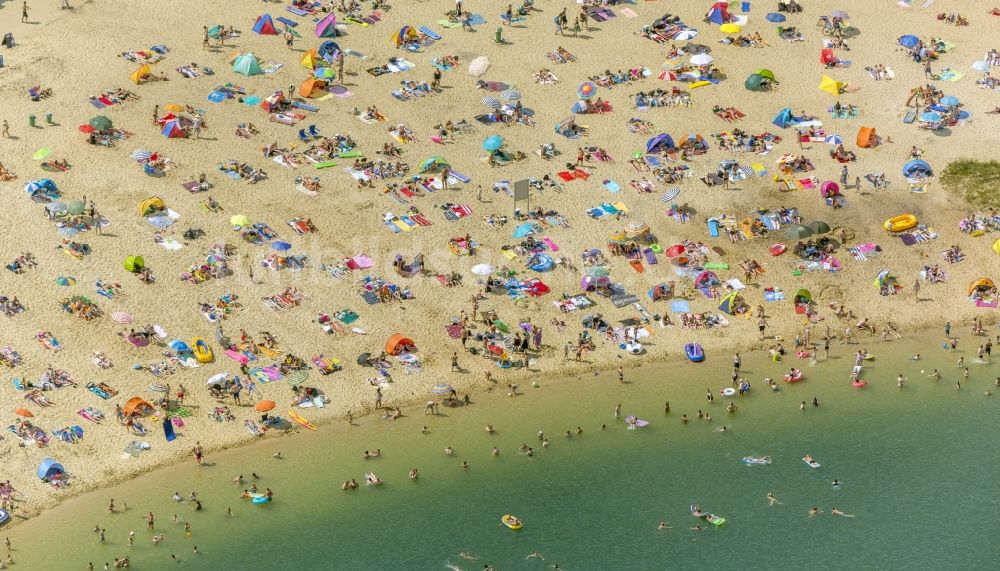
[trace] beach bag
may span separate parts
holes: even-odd
[[[3,38],[2,45],[7,48],[13,48],[16,44],[12,33],[6,33]]]

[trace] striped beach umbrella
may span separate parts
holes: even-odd
[[[578,88],[578,94],[581,99],[588,99],[594,96],[597,90],[597,86],[594,82],[590,81],[586,81],[581,84]]]
[[[112,313],[111,317],[113,321],[125,325],[133,323],[134,319],[128,312],[121,311]]]
[[[499,94],[501,98],[507,101],[517,101],[521,99],[522,95],[520,91],[516,89],[512,88],[503,91]]]
[[[72,277],[60,276],[55,279],[55,283],[60,286],[71,286],[77,283],[76,279]]]
[[[447,383],[440,383],[435,385],[431,389],[431,393],[435,395],[446,395],[450,394],[453,389],[451,385]]]
[[[492,96],[485,96],[482,100],[482,105],[488,108],[495,109],[499,109],[503,104],[496,98]]]
[[[131,153],[131,158],[139,162],[144,162],[149,160],[152,155],[150,151],[143,149],[137,149]]]
[[[839,145],[843,143],[842,137],[838,135],[832,135],[825,138],[825,143],[833,145]]]
[[[286,378],[287,382],[292,386],[298,386],[305,382],[309,375],[308,370],[294,370],[289,372]]]

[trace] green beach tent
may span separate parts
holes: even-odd
[[[764,77],[758,74],[750,74],[745,81],[745,87],[747,90],[760,92],[765,90],[766,81]]]
[[[128,271],[134,273],[141,271],[144,267],[144,261],[142,257],[135,255],[131,255],[126,258],[123,264],[124,268]]]
[[[235,60],[233,66],[233,71],[248,76],[263,74],[263,71],[253,53],[245,53],[238,56]]]

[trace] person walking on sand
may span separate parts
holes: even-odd
[[[376,409],[380,409],[382,406],[382,399],[383,397],[380,386],[376,388],[375,407]]]
[[[22,10],[22,16],[21,23],[28,23],[28,13],[29,9],[28,4],[25,0],[23,3]]]
[[[202,465],[203,455],[203,450],[200,441],[196,441],[196,444],[192,451],[198,465]]]
[[[624,375],[623,368],[619,367],[617,371],[619,383],[624,384]]]
[[[10,138],[9,128],[9,124],[7,120],[3,120],[2,125],[2,132],[0,132],[0,136],[2,136],[2,138],[6,139]]]
[[[209,49],[210,43],[210,38],[208,28],[207,26],[203,26],[203,40],[202,45],[203,49]]]

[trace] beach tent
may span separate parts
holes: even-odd
[[[135,255],[131,255],[126,258],[123,264],[124,268],[128,271],[133,273],[137,273],[144,268],[144,261],[142,257]]]
[[[406,25],[399,29],[399,31],[393,35],[393,42],[396,47],[399,47],[406,43],[410,42],[417,41],[419,36],[415,29],[412,26]]]
[[[872,127],[860,127],[856,140],[856,145],[860,148],[871,148],[877,145],[876,129]]]
[[[38,479],[47,480],[62,475],[65,471],[64,467],[54,459],[50,458],[45,458],[39,465],[37,472]]]
[[[415,349],[415,344],[410,338],[400,333],[396,333],[388,339],[385,345],[385,352],[391,355],[396,355],[409,350]]]
[[[669,299],[672,293],[670,286],[665,283],[661,283],[654,286],[647,292],[650,299],[654,301]]]
[[[419,168],[421,173],[432,171],[435,172],[440,170],[449,166],[448,161],[442,157],[438,156],[432,156],[420,163],[420,167]]]
[[[821,50],[820,61],[824,66],[830,66],[835,64],[839,60],[834,54],[832,48],[825,48]]]
[[[770,81],[777,81],[775,74],[771,70],[764,68],[758,70],[754,73]]]
[[[186,136],[178,120],[172,120],[166,122],[161,132],[161,134],[168,138],[182,138]]]
[[[321,59],[316,48],[312,48],[305,53],[300,61],[300,65],[308,69],[313,69],[317,67],[322,60]]]
[[[730,315],[733,315],[739,304],[740,298],[738,292],[732,291],[720,300],[718,307],[720,311]]]
[[[824,74],[822,77],[821,82],[817,88],[834,96],[839,96],[842,92],[845,85],[844,83],[836,80]]]
[[[767,90],[767,80],[762,76],[758,74],[751,74],[746,79],[744,85],[747,90],[759,92]]]
[[[970,284],[968,288],[968,295],[972,295],[976,291],[982,291],[989,290],[995,288],[994,282],[990,279],[985,277],[981,277]]]
[[[702,149],[707,150],[709,149],[709,145],[701,135],[697,133],[689,133],[680,139],[679,148],[691,150],[696,149]]]
[[[675,143],[668,133],[661,133],[647,140],[646,151],[648,153],[657,153],[666,150],[672,149],[676,147]]]
[[[140,397],[134,397],[125,402],[123,409],[123,411],[126,416],[143,416],[155,412],[153,405]]]
[[[159,211],[167,210],[165,204],[160,197],[151,197],[139,203],[138,207],[140,215],[144,217]]]
[[[316,24],[315,32],[316,37],[324,38],[335,37],[337,36],[336,25],[336,17],[334,12],[331,12]]]
[[[706,15],[704,19],[707,22],[718,24],[724,24],[732,21],[735,19],[728,13],[728,2],[721,1],[713,4],[713,5]]]
[[[781,128],[786,128],[797,124],[801,122],[801,118],[793,116],[791,108],[786,107],[777,114],[772,121],[773,124]]]
[[[896,277],[892,275],[889,269],[883,269],[878,274],[872,284],[878,289],[888,288],[897,290],[902,288],[902,286],[898,284]]]
[[[317,50],[318,53],[321,58],[328,62],[332,62],[335,58],[337,54],[341,52],[339,45],[335,41],[328,40],[322,43]]]
[[[933,176],[933,174],[931,166],[923,160],[912,160],[903,165],[902,173],[906,178]]]
[[[326,93],[327,81],[322,79],[310,78],[301,83],[298,90],[300,96],[307,98],[321,97]]]
[[[258,17],[252,29],[253,32],[260,35],[279,35],[274,25],[272,18],[269,14],[264,14]]]
[[[255,55],[249,52],[238,55],[235,59],[233,65],[233,71],[248,76],[263,74],[263,71],[260,66]]]
[[[820,193],[823,198],[829,198],[840,195],[840,190],[839,186],[836,182],[832,181],[825,181],[820,187]]]
[[[145,79],[151,75],[151,71],[148,64],[144,64],[131,75],[130,78],[134,83],[139,84]]]
[[[699,289],[703,288],[707,288],[721,283],[717,275],[711,271],[703,271],[694,279],[694,286]]]
[[[795,304],[799,304],[802,303],[806,304],[811,303],[812,299],[811,291],[803,288],[796,291],[792,299]]]

